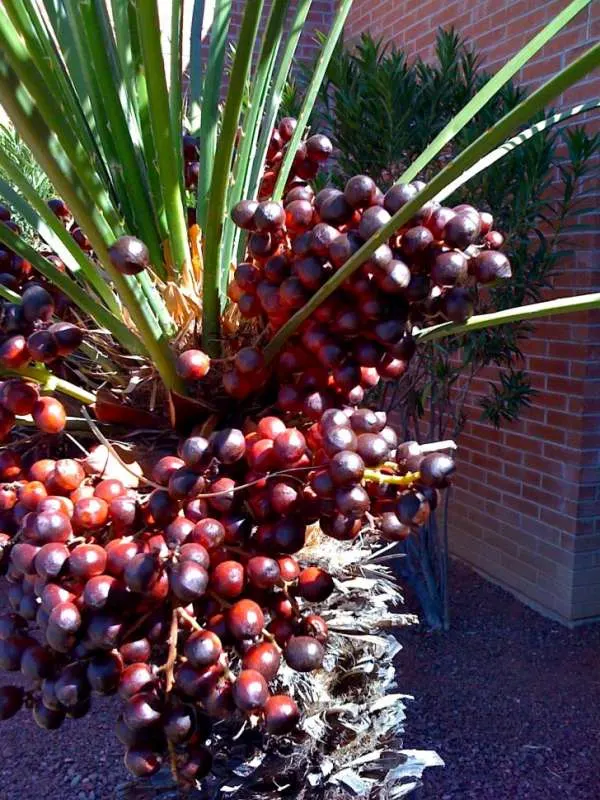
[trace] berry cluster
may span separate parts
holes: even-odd
[[[439,453],[425,455],[415,442],[399,446],[384,414],[364,409],[329,409],[303,433],[275,416],[264,416],[252,430],[221,429],[207,437],[198,432],[181,441],[178,454],[160,457],[152,471],[153,490],[147,495],[128,489],[117,478],[88,476],[83,463],[73,459],[44,459],[24,467],[16,451],[5,449],[0,458],[0,516],[11,613],[0,621],[0,669],[19,671],[33,683],[28,692],[11,686],[0,689],[0,718],[9,718],[23,705],[31,707],[37,724],[52,730],[66,718],[86,714],[92,694],[118,693],[124,702],[116,733],[126,748],[125,763],[135,776],[153,774],[170,750],[183,781],[201,778],[210,770],[211,756],[206,746],[212,720],[247,715],[262,723],[267,734],[292,734],[301,714],[294,698],[279,691],[281,664],[301,673],[321,668],[329,633],[326,621],[310,607],[326,601],[336,587],[327,571],[304,562],[301,553],[311,524],[318,522],[324,532],[338,539],[354,539],[372,517],[387,539],[401,539],[425,519],[454,468],[453,460]]]
[[[79,347],[83,339],[83,332],[78,326],[67,321],[52,321],[67,315],[69,307],[68,300],[63,294],[36,272],[30,263],[14,252],[4,247],[0,251],[0,285],[20,296],[19,303],[0,298],[0,369],[17,371],[31,362],[50,364],[68,356]],[[45,433],[58,433],[64,428],[66,416],[62,403],[51,397],[40,397],[34,384],[15,378],[0,383],[0,441],[4,440],[15,425],[15,416],[31,414],[38,428]],[[9,209],[0,206],[0,222],[19,234],[19,226],[12,221]],[[70,217],[62,200],[49,200],[49,205],[59,218]],[[42,255],[63,273],[66,267],[56,254],[42,250]],[[71,232],[78,242],[77,227]]]
[[[321,165],[328,159],[334,149],[330,140],[324,135],[316,134],[300,143],[294,157],[291,176],[286,185],[290,187],[299,182],[301,183],[315,178]],[[288,147],[297,125],[297,120],[291,117],[284,117],[273,131],[267,152],[264,173],[259,190],[259,200],[265,200],[271,196],[282,163]]]
[[[279,377],[289,380],[281,386],[280,405],[283,411],[299,412],[312,404],[311,395],[318,391],[318,413],[340,401],[354,405],[361,403],[365,393],[382,379],[396,379],[404,373],[415,350],[414,329],[441,321],[464,322],[474,311],[473,284],[487,285],[511,276],[509,260],[498,250],[504,239],[493,227],[493,217],[466,204],[450,209],[430,201],[385,243],[312,314],[278,358]],[[420,182],[394,186],[384,195],[371,178],[359,175],[350,179],[343,191],[328,187],[316,194],[308,183],[296,180],[281,204],[267,200],[260,203],[243,201],[231,211],[236,225],[251,232],[248,243],[248,259],[237,266],[227,294],[244,318],[258,318],[272,331],[278,329],[373,235],[425,185]]]
[[[153,775],[166,759],[184,784],[196,781],[211,772],[212,756],[208,746],[214,721],[251,721],[268,735],[293,736],[301,716],[287,672],[309,673],[321,668],[330,636],[322,607],[336,589],[332,575],[306,557],[313,524],[332,539],[347,541],[376,532],[389,541],[402,541],[425,523],[456,468],[453,459],[437,446],[399,441],[385,414],[361,406],[367,390],[404,373],[415,350],[414,330],[440,320],[464,321],[473,311],[472,286],[511,276],[491,215],[465,205],[449,209],[430,201],[312,314],[271,366],[245,328],[273,333],[423,186],[418,182],[392,188],[384,195],[368,176],[355,176],[342,191],[330,188],[315,194],[309,183],[332,152],[331,141],[317,133],[299,145],[283,204],[268,200],[297,122],[286,117],[272,135],[258,201],[242,201],[231,211],[234,222],[248,234],[247,260],[237,266],[228,293],[243,319],[254,320],[229,342],[229,357],[213,364],[202,350],[187,349],[176,358],[177,374],[201,393],[209,370],[229,396],[239,401],[268,387],[272,394],[281,415],[255,414],[238,427],[193,430],[174,452],[159,457],[141,489],[128,489],[116,475],[91,473],[87,462],[68,458],[31,461],[7,446],[0,453],[0,562],[9,582],[10,613],[0,618],[0,668],[23,673],[31,688],[0,687],[0,720],[30,707],[38,725],[51,730],[88,712],[93,694],[118,694],[123,702],[116,735],[126,748],[125,763],[134,776]],[[0,367],[15,371],[32,361],[51,363],[80,345],[83,332],[68,322],[53,322],[65,300],[12,253],[0,283],[21,294],[21,304],[3,303],[1,313]],[[65,408],[22,378],[8,377],[0,386],[0,439],[5,438],[19,415],[31,414],[40,431],[54,434],[65,428]],[[150,267],[148,248],[133,236],[122,236],[109,249],[112,266],[122,275],[134,275]],[[183,141],[186,189],[192,190],[198,181],[198,142],[187,135]],[[50,206],[90,258],[91,248],[62,201],[52,200]],[[245,414],[230,409],[232,424]]]

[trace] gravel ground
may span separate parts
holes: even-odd
[[[452,627],[450,634],[425,636],[403,630],[404,652],[398,657],[400,688],[416,698],[410,705],[405,747],[435,749],[447,763],[446,768],[425,771],[425,786],[415,796],[415,800],[545,800],[552,798],[596,800],[600,795],[600,624],[571,631],[536,614],[462,565],[451,565]],[[116,700],[96,700],[93,715],[78,721],[69,721],[56,733],[40,731],[29,716],[20,714],[0,727],[0,800],[111,800],[115,786],[126,779],[121,747],[112,733]]]
[[[424,788],[415,793],[415,800],[541,800],[552,798],[574,800],[597,800],[600,796],[600,623],[569,630],[529,609],[503,590],[488,583],[462,564],[452,563],[450,573],[452,628],[448,634],[424,636],[412,632],[403,636],[404,651],[398,657],[400,688],[416,697],[409,707],[405,747],[437,750],[446,763],[446,768],[428,769],[424,774]]]

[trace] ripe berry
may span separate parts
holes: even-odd
[[[278,559],[278,563],[280,570],[282,580],[289,583],[297,578],[300,573],[300,568],[296,559],[290,556],[285,556]]]
[[[89,697],[90,687],[87,680],[85,664],[77,663],[73,663],[64,668],[57,680],[55,686],[56,699],[65,707],[72,709],[79,705]]]
[[[126,752],[124,758],[124,762],[127,769],[134,777],[149,777],[155,774],[160,768],[162,762],[162,758],[159,754],[148,749],[143,749],[136,747],[131,747]]]
[[[431,453],[422,459],[419,470],[421,475],[420,479],[427,487],[446,488],[449,484],[449,479],[456,469],[455,461],[448,455],[441,453]]]
[[[205,377],[209,371],[210,367],[210,358],[203,351],[191,349],[181,353],[176,362],[176,369],[179,376],[185,380],[192,381],[199,380]]]
[[[318,669],[322,664],[324,653],[324,647],[315,639],[308,636],[295,636],[290,639],[285,649],[284,654],[286,660],[290,667],[295,670],[301,672],[309,672]]]
[[[186,643],[184,649],[184,653],[192,667],[202,669],[217,663],[223,651],[222,643],[218,636],[214,633],[210,631],[199,631],[191,634]]]
[[[273,735],[285,735],[291,733],[297,726],[300,719],[300,713],[297,704],[292,698],[287,695],[273,695],[267,699],[264,705],[264,719],[267,732]]]
[[[298,586],[297,590],[301,597],[310,602],[322,602],[330,596],[334,589],[334,583],[332,577],[324,570],[317,567],[306,567],[300,574],[298,580]]]
[[[24,337],[20,335],[16,335],[10,337],[0,344],[0,365],[6,369],[18,369],[30,361],[30,355],[27,347],[27,343]]]
[[[150,258],[148,249],[142,241],[133,236],[126,235],[119,238],[109,249],[109,256],[112,264],[118,272],[124,275],[134,275],[139,273],[148,268],[150,264]]]
[[[249,669],[241,671],[233,686],[233,698],[236,705],[241,711],[248,713],[254,713],[261,710],[264,706],[269,696],[268,686],[266,681],[262,674],[254,670]]]
[[[237,639],[247,639],[257,636],[262,632],[265,622],[263,613],[259,605],[251,600],[245,599],[237,602],[227,610],[227,623],[230,633]]]
[[[244,568],[238,561],[226,560],[217,565],[212,571],[210,579],[210,589],[224,599],[233,599],[239,597],[243,592],[245,581],[245,572]]]
[[[0,720],[11,719],[21,708],[23,702],[24,690],[19,686],[0,686]]]
[[[156,678],[152,669],[147,663],[140,662],[131,664],[124,669],[120,675],[118,689],[119,696],[126,700],[143,691],[149,691],[156,682]]]
[[[291,466],[300,459],[306,449],[306,441],[301,432],[294,428],[290,428],[283,432],[276,437],[273,447],[275,455],[279,462],[283,466]]]
[[[162,708],[159,699],[153,694],[149,692],[142,692],[131,697],[126,704],[123,715],[125,723],[131,730],[137,731],[155,724],[160,720]]]
[[[53,434],[57,434],[64,430],[66,423],[66,414],[64,406],[55,398],[43,396],[39,398],[34,405],[32,413],[33,419],[38,429],[44,433]]]
[[[255,587],[261,589],[270,589],[279,583],[281,579],[281,575],[278,563],[274,559],[263,556],[255,556],[250,558],[246,566],[246,571],[249,583]]]
[[[258,207],[258,203],[250,200],[244,200],[235,205],[231,212],[231,218],[236,225],[242,229],[247,230],[255,230],[255,213]]]
[[[358,175],[350,178],[346,184],[344,194],[347,201],[353,208],[366,208],[372,205],[375,198],[377,188],[375,182],[369,177],[365,175]]]
[[[444,228],[443,234],[443,238],[446,244],[451,247],[463,250],[475,241],[480,232],[480,219],[472,214],[466,213],[458,213],[448,221]]]
[[[41,545],[51,542],[67,542],[72,533],[72,527],[69,519],[64,513],[47,511],[37,514],[33,523],[32,530],[32,536],[34,541]]]
[[[87,679],[93,692],[102,695],[109,695],[115,692],[118,686],[122,671],[122,659],[117,653],[102,653],[91,658],[88,664],[87,671]]]
[[[410,534],[410,528],[402,523],[398,517],[394,512],[385,512],[380,516],[379,524],[383,537],[391,541],[404,541]]]
[[[301,550],[305,543],[306,529],[305,523],[297,517],[279,519],[273,526],[272,533],[272,543],[276,552],[281,553],[292,554]]]
[[[363,459],[356,453],[349,451],[342,451],[334,455],[329,464],[329,470],[333,483],[337,486],[343,486],[360,482],[363,477],[365,466]]]
[[[233,428],[228,428],[217,432],[211,436],[210,443],[215,456],[222,464],[232,464],[238,461],[244,456],[246,449],[246,441],[244,435],[240,430]]]
[[[492,283],[498,280],[511,278],[512,274],[510,263],[508,259],[505,255],[494,250],[482,250],[473,261],[472,271],[476,279],[479,283],[486,284]]]
[[[360,222],[358,231],[361,238],[365,241],[369,239],[386,224],[390,221],[391,217],[389,213],[384,208],[377,206],[372,206],[364,211]]]
[[[284,142],[289,141],[292,137],[295,130],[297,126],[297,119],[290,117],[284,117],[280,122],[278,128],[279,133]]]
[[[277,647],[268,642],[263,642],[252,646],[244,655],[242,661],[242,668],[245,670],[251,670],[260,673],[267,682],[274,679],[278,672],[281,661],[280,653]]]
[[[285,215],[283,207],[279,203],[272,201],[267,201],[259,204],[254,213],[254,224],[256,229],[263,232],[273,232],[282,228],[285,221]]]
[[[168,740],[174,744],[181,744],[190,739],[195,732],[196,724],[196,715],[193,707],[188,705],[179,705],[168,710],[163,717],[162,721],[165,734]]]
[[[208,586],[209,578],[207,571],[199,564],[193,561],[186,561],[173,565],[171,572],[169,582],[172,591],[179,600],[184,603],[192,602],[202,596],[205,592]]]
[[[33,284],[24,290],[22,297],[22,312],[25,320],[32,323],[38,321],[49,322],[55,311],[55,306],[52,297],[48,291],[41,286]]]
[[[120,646],[119,652],[125,664],[129,664],[141,662],[149,662],[151,655],[151,645],[147,638],[143,638],[134,641],[125,643]]]
[[[83,340],[83,331],[74,324],[66,322],[58,322],[53,324],[48,328],[48,332],[53,338],[56,344],[58,351],[58,356],[67,356],[79,347]]]
[[[302,619],[301,626],[302,632],[309,636],[314,638],[322,644],[326,643],[329,635],[327,623],[325,621],[322,617],[314,614],[310,614]]]
[[[107,554],[105,549],[99,545],[89,544],[82,544],[74,548],[70,555],[68,564],[71,575],[87,580],[92,577],[103,573],[107,562]]]
[[[66,716],[65,710],[59,709],[54,710],[46,707],[41,700],[37,700],[33,708],[33,716],[34,720],[39,727],[45,730],[56,730],[61,726]]]
[[[26,415],[32,413],[33,408],[38,397],[38,391],[36,386],[20,379],[9,379],[3,383],[0,392],[0,404],[8,411],[16,415]]]
[[[326,161],[333,151],[333,146],[330,140],[325,136],[321,134],[315,134],[307,139],[305,143],[307,156],[309,160],[319,163]]]
[[[40,549],[35,558],[35,568],[37,573],[41,578],[48,579],[56,578],[60,574],[70,555],[68,548],[64,544],[52,542],[45,545]]]

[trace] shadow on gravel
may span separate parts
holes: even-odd
[[[453,628],[448,634],[427,636],[404,629],[400,634],[404,649],[398,658],[400,690],[416,696],[409,708],[405,748],[436,749],[447,763],[446,768],[425,771],[425,787],[414,796],[414,800],[596,800],[600,797],[600,624],[569,630],[533,612],[462,565],[453,562],[450,570]],[[121,747],[113,733],[117,701],[109,698],[95,701],[93,715],[78,721],[68,721],[61,730],[51,734],[37,728],[31,717],[22,712],[0,728],[0,800],[112,800],[115,787],[126,778]],[[7,607],[0,590],[0,609]]]
[[[450,568],[451,632],[427,636],[406,629],[400,633],[404,649],[398,656],[400,690],[415,695],[415,701],[409,705],[405,747],[435,749],[446,762],[446,768],[425,771],[424,788],[415,794],[415,800],[598,800],[600,796],[600,623],[569,630],[529,609],[506,592],[484,580],[466,566],[453,561]]]

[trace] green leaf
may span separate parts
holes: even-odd
[[[213,21],[211,26],[209,54],[204,81],[204,91],[201,107],[201,122],[199,136],[200,172],[197,190],[197,221],[204,234],[207,224],[208,203],[212,182],[219,122],[219,101],[225,55],[231,18],[232,0],[215,0]]]
[[[277,178],[273,193],[273,199],[277,201],[281,199],[292,167],[296,152],[307,125],[329,63],[342,32],[347,17],[352,6],[353,0],[341,0],[333,24],[318,60],[299,115],[296,128],[290,141]]]
[[[84,65],[90,88],[95,117],[98,129],[103,131],[105,149],[110,151],[114,159],[113,166],[119,187],[119,198],[124,208],[129,229],[137,233],[149,248],[151,261],[160,276],[165,277],[160,240],[156,226],[154,212],[149,200],[148,183],[132,139],[132,129],[139,142],[139,131],[131,108],[124,109],[118,92],[123,80],[117,60],[113,36],[104,5],[96,0],[66,0],[81,60]]]
[[[203,282],[203,342],[206,352],[213,355],[219,352],[220,307],[219,286],[219,272],[227,190],[230,177],[236,138],[246,83],[250,68],[254,45],[265,0],[255,0],[246,6],[231,72],[221,131],[215,156],[207,214],[207,223],[204,231],[205,243]]]
[[[422,330],[415,334],[415,338],[420,342],[431,341],[450,336],[469,333],[511,323],[527,321],[532,319],[560,314],[572,313],[600,308],[600,292],[571,297],[564,297],[514,308],[507,309],[486,314],[474,315],[463,324],[443,323]]]
[[[447,125],[423,152],[399,178],[398,182],[407,183],[416,178],[429,163],[465,126],[478,112],[502,87],[512,77],[549,41],[574,17],[589,4],[590,0],[574,0],[498,71]]]
[[[65,68],[63,60],[51,31],[47,25],[45,15],[41,14],[37,3],[27,5],[21,0],[8,0],[5,6],[16,28],[23,38],[24,43],[38,65],[43,65],[43,71],[48,93],[60,97],[72,126],[78,130],[81,139],[94,161],[94,165],[105,184],[112,188],[112,181],[96,140],[90,129],[87,118],[69,75]]]
[[[191,27],[189,74],[190,78],[190,102],[188,116],[191,136],[199,137],[202,115],[203,72],[202,57],[202,38],[205,8],[205,0],[194,0]]]
[[[256,158],[256,147],[267,96],[267,91],[273,72],[282,37],[286,14],[289,6],[289,0],[273,0],[252,84],[249,110],[244,121],[241,141],[235,163],[235,179],[233,187],[228,197],[227,207],[232,208],[241,200],[247,196],[250,179],[251,168]],[[221,295],[226,291],[230,265],[233,259],[233,247],[238,229],[228,216],[225,221],[225,227],[221,269]]]
[[[153,141],[155,149],[153,155],[157,162],[168,228],[170,248],[174,271],[178,274],[188,270],[191,264],[185,212],[178,165],[178,151],[181,147],[181,135],[174,141],[171,125],[169,102],[161,44],[159,19],[156,0],[132,0],[137,13],[138,31],[145,77],[148,94],[148,109]]]
[[[455,192],[461,186],[521,145],[530,141],[533,136],[551,128],[576,116],[596,108],[600,108],[600,100],[595,100],[584,104],[579,104],[566,111],[558,112],[528,128],[505,142],[505,143],[488,154],[446,187],[434,199],[441,203]]]
[[[184,171],[182,142],[183,116],[182,69],[182,37],[183,15],[183,0],[172,0],[171,5],[170,71],[169,96],[171,124],[173,141],[177,149],[178,165],[178,172],[180,176],[180,190],[183,195],[185,189],[184,184]]]
[[[122,0],[111,0],[112,19],[116,45],[116,51],[127,92],[133,103],[139,118],[139,112],[136,101],[137,92],[134,60],[129,23],[129,3]]]
[[[288,38],[284,47],[275,78],[272,84],[263,121],[257,148],[251,167],[250,181],[247,190],[247,197],[254,200],[257,196],[260,182],[270,140],[281,104],[284,90],[299,40],[312,4],[312,0],[298,0],[295,13],[292,19]]]
[[[156,215],[161,241],[168,240],[168,228],[160,178],[158,168],[148,103],[148,92],[140,45],[136,12],[134,8],[129,2],[126,7],[128,13],[129,37],[134,85],[133,95],[136,99],[136,104],[145,159],[152,198],[152,203]]]
[[[60,103],[60,98],[54,98],[48,92],[43,75],[33,60],[2,8],[0,6],[0,43],[4,57],[0,63],[0,98],[11,119],[58,190],[73,210],[73,197],[75,193],[86,208],[84,215],[90,222],[89,227],[103,231],[108,238],[115,238],[121,226],[120,218],[102,181],[94,169],[89,157],[73,129],[63,123],[68,113]],[[57,167],[61,175],[58,179],[51,172],[56,173]],[[82,215],[77,214],[79,220],[82,225]],[[87,235],[94,233],[86,230]]]

